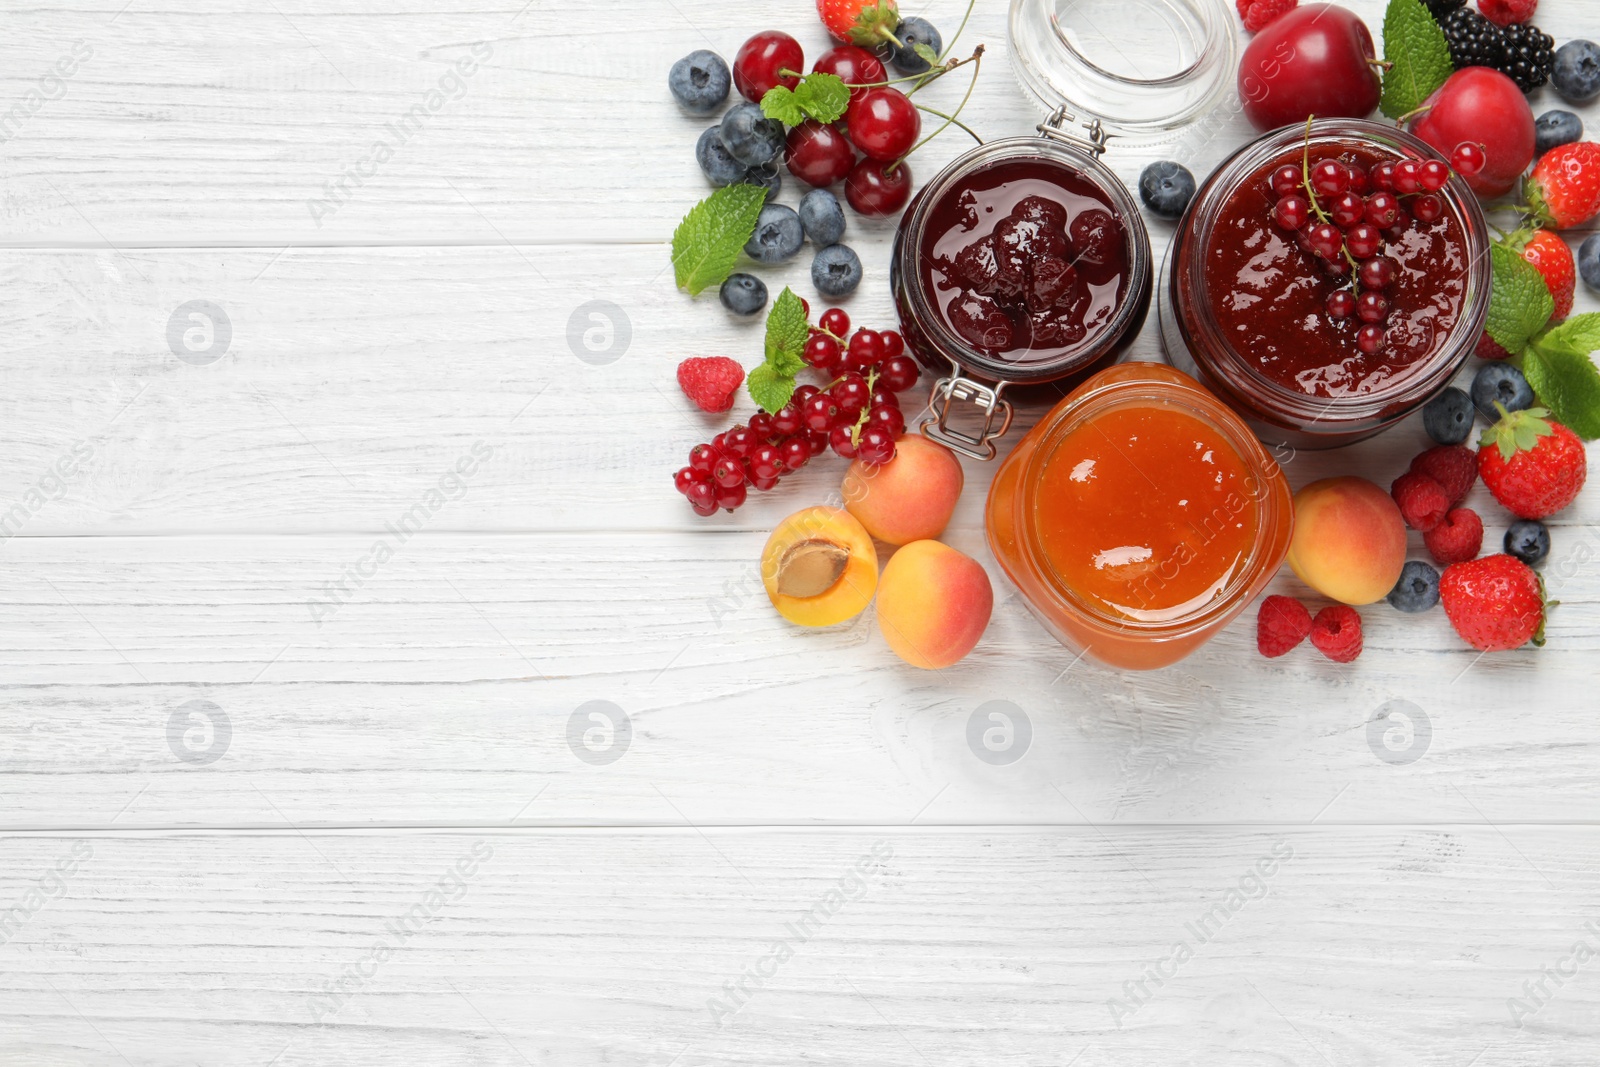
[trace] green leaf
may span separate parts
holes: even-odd
[[[774,414],[788,403],[796,388],[795,378],[791,375],[780,375],[770,364],[763,364],[753,369],[749,374],[747,380],[747,390],[754,401],[764,410]]]
[[[763,187],[746,184],[734,184],[717,190],[690,210],[675,230],[672,240],[672,261],[677,285],[695,296],[710,285],[719,285],[731,274],[741,251],[753,233],[767,193]]]
[[[1584,441],[1600,438],[1600,373],[1587,352],[1579,352],[1571,348],[1549,347],[1541,343],[1528,348],[1523,360],[1522,369],[1535,394],[1557,421],[1567,426]]]
[[[843,79],[836,75],[825,73],[813,73],[806,76],[800,83],[795,93],[801,108],[811,117],[822,123],[832,123],[844,115],[849,103],[849,91]]]
[[[1491,246],[1493,282],[1486,329],[1492,339],[1512,354],[1522,351],[1533,336],[1547,324],[1554,310],[1554,303],[1543,277],[1538,270],[1516,253],[1498,243]]]
[[[1383,72],[1380,110],[1388,117],[1396,119],[1415,110],[1454,73],[1448,43],[1441,28],[1420,0],[1389,0],[1383,23],[1384,58],[1391,66]]]
[[[1537,336],[1532,343],[1537,348],[1557,348],[1586,356],[1600,349],[1600,313],[1588,313],[1572,317],[1550,328]]]
[[[791,127],[801,124],[805,117],[802,101],[799,94],[782,85],[777,85],[767,91],[760,101],[761,110],[766,117],[780,122]],[[803,88],[806,82],[802,81],[799,85]]]
[[[749,373],[747,387],[752,399],[766,411],[774,413],[787,404],[795,388],[795,377],[806,365],[803,358],[803,349],[809,334],[809,327],[803,303],[787,286],[775,301],[767,319],[763,363]]]
[[[913,52],[931,66],[935,66],[939,65],[940,61],[939,55],[930,46],[925,43],[917,43],[913,48]]]

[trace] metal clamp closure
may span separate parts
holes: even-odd
[[[994,459],[998,450],[993,441],[1006,433],[1012,421],[1013,409],[1009,401],[1002,399],[1000,394],[1007,383],[1001,382],[992,388],[962,377],[958,374],[939,379],[932,388],[926,413],[919,422],[919,430],[925,436],[971,458],[985,461]],[[975,435],[951,427],[947,422],[955,402],[972,403],[977,406],[983,417],[982,426]]]
[[[1069,128],[1067,124],[1076,122],[1075,116],[1067,110],[1066,105],[1061,105],[1043,122],[1035,127],[1041,136],[1085,150],[1097,158],[1103,154],[1112,135],[1105,130],[1098,118],[1092,119],[1082,127],[1084,133],[1078,133],[1076,126]]]

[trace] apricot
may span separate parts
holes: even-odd
[[[857,616],[872,600],[878,584],[878,560],[873,540],[859,522],[844,509],[819,506],[801,510],[782,521],[769,537],[762,554],[762,580],[772,604],[785,619],[810,628],[829,626]]]
[[[886,464],[873,466],[854,460],[843,481],[842,492],[846,507],[874,537],[893,545],[904,545],[913,541],[935,538],[946,528],[962,489],[964,477],[961,465],[950,450],[918,434],[904,434],[897,439],[895,457]]]
[[[1406,559],[1406,535],[1404,519],[1391,496],[1376,484],[1353,475],[1320,480],[1307,485],[1295,493],[1295,523],[1287,560],[1296,575],[1318,592],[1349,605],[1364,605],[1384,598],[1397,582]]]
[[[891,649],[907,663],[924,669],[937,669],[953,665],[971,651],[986,628],[993,608],[993,592],[987,573],[977,561],[937,541],[923,539],[899,547],[885,567],[879,585],[877,616],[879,627]]]

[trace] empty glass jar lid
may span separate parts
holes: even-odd
[[[1026,92],[1048,113],[1064,105],[1080,122],[1098,118],[1116,137],[1139,141],[1168,140],[1212,111],[1233,87],[1236,73],[1236,38],[1228,0],[1012,0],[1009,33],[1013,70]]]

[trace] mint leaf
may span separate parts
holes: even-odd
[[[794,377],[781,375],[770,365],[764,364],[753,369],[749,374],[747,380],[747,390],[754,401],[764,410],[770,413],[775,413],[787,404],[794,392],[796,385]]]
[[[1600,371],[1591,360],[1591,352],[1600,347],[1600,314],[1579,315],[1543,333],[1531,343],[1523,357],[1522,369],[1539,400],[1556,418],[1585,440],[1600,438]]]
[[[795,389],[795,377],[806,365],[803,358],[803,349],[809,334],[809,326],[804,308],[799,298],[787,286],[775,301],[767,319],[763,364],[750,372],[747,381],[747,389],[753,400],[767,412],[774,413],[788,403]]]
[[[800,105],[809,116],[823,123],[831,123],[844,116],[849,103],[849,91],[843,79],[836,75],[824,73],[813,73],[806,76],[795,90]]]
[[[1415,110],[1451,76],[1453,70],[1448,43],[1441,28],[1420,0],[1390,0],[1385,14],[1383,26],[1384,58],[1391,66],[1383,72],[1380,105],[1382,113],[1391,118],[1398,118]]]
[[[767,193],[764,187],[741,183],[720,188],[690,210],[673,233],[671,252],[676,284],[696,296],[707,287],[720,284],[731,274],[741,251],[752,235]]]
[[[792,127],[804,122],[805,114],[800,96],[786,86],[778,85],[766,91],[760,102],[761,110],[766,117]],[[804,88],[805,82],[801,81],[800,88]]]
[[[1516,253],[1498,243],[1491,246],[1493,282],[1486,329],[1492,339],[1514,355],[1525,348],[1532,337],[1547,324],[1554,310],[1554,303],[1543,277],[1538,270]]]

